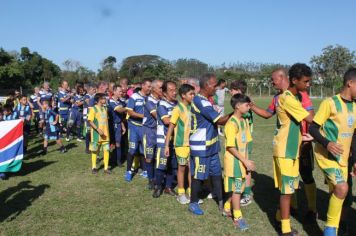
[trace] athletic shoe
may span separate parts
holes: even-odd
[[[132,180],[132,172],[130,171],[126,171],[125,178],[125,179],[127,182],[131,182]]]
[[[177,196],[177,193],[173,190],[175,189],[167,188],[167,187],[164,189],[164,193],[169,195],[172,196]]]
[[[140,174],[140,176],[147,179],[148,177],[147,171],[142,171]]]
[[[238,219],[234,219],[233,223],[236,228],[242,230],[240,231],[245,231],[249,229],[249,226],[246,221],[242,218]]]
[[[60,153],[64,154],[63,153],[67,152],[67,149],[65,147],[61,147],[60,152]]]
[[[184,205],[190,203],[190,201],[185,194],[180,194],[179,196],[178,194],[177,200],[180,204]]]
[[[243,195],[243,196],[240,201],[240,205],[243,207],[247,206],[252,203],[252,196],[250,195]]]
[[[203,204],[205,202],[201,199],[199,199],[198,202],[198,204]]]
[[[77,138],[78,143],[79,142],[83,142],[83,140],[79,138]]]
[[[64,139],[68,142],[70,141],[70,138],[69,139],[68,137]]]
[[[161,194],[161,189],[157,186],[155,186],[154,189],[152,196],[154,198],[159,198]]]
[[[331,227],[327,226],[324,228],[324,232],[323,235],[326,236],[337,236],[337,229],[335,227]]]
[[[106,174],[110,174],[108,175],[112,174],[112,171],[108,169],[106,170],[104,170],[105,175]]]
[[[2,180],[6,180],[6,174],[4,173],[0,173],[0,179]]]
[[[98,173],[98,169],[94,168],[92,170],[92,174],[97,174]]]
[[[298,236],[299,234],[300,233],[296,230],[292,228],[291,231],[292,232],[286,233],[280,233],[280,236]]]
[[[318,217],[318,213],[316,212],[312,212],[314,211],[309,210],[305,216],[304,219],[304,223],[307,224],[316,224],[317,222]]]
[[[209,193],[207,197],[207,199],[213,199],[213,197],[212,193]]]
[[[189,206],[188,210],[192,213],[196,215],[203,215],[204,213],[204,212],[200,207],[198,203],[190,203]]]

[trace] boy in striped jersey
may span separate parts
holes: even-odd
[[[224,158],[224,188],[226,193],[229,194],[229,198],[224,205],[224,211],[231,214],[231,203],[233,208],[233,218],[235,227],[243,231],[248,230],[248,225],[241,215],[240,204],[241,196],[244,191],[247,173],[255,170],[255,165],[253,161],[249,160],[248,143],[252,141],[252,139],[248,120],[242,116],[250,111],[250,107],[249,103],[252,101],[247,96],[240,94],[235,94],[231,99],[231,105],[234,110],[234,113],[225,125],[225,133],[226,143],[225,141],[226,150]]]
[[[176,83],[172,81],[165,81],[163,84],[162,89],[164,96],[164,98],[158,102],[157,109],[157,147],[156,162],[155,185],[153,195],[154,199],[160,197],[161,193],[162,185],[164,180],[164,176],[166,176],[164,193],[172,196],[176,196],[175,192],[172,188],[174,173],[177,167],[177,162],[175,154],[173,150],[173,143],[171,140],[169,144],[170,152],[170,156],[166,157],[164,153],[165,143],[165,139],[168,129],[170,122],[170,118],[172,114],[172,110],[177,104],[176,100],[177,90]]]
[[[194,87],[188,84],[183,84],[179,89],[179,94],[182,100],[178,104],[173,110],[171,118],[165,141],[165,147],[164,151],[167,158],[170,156],[170,147],[169,147],[172,135],[174,130],[174,147],[177,159],[178,165],[177,179],[178,183],[178,194],[177,201],[182,204],[187,204],[191,201],[185,194],[184,183],[185,173],[188,169],[188,195],[190,195],[191,177],[189,169],[189,158],[190,156],[189,139],[191,127],[191,113],[190,109],[191,103],[195,94]]]
[[[314,152],[315,158],[319,166],[323,172],[328,182],[331,194],[327,215],[327,219],[324,231],[324,236],[336,236],[341,214],[343,203],[348,192],[348,186],[347,182],[348,176],[348,163],[351,145],[355,145],[354,133],[356,126],[356,109],[355,102],[352,100],[356,98],[356,68],[352,68],[347,71],[344,76],[343,87],[341,93],[325,100],[321,104],[314,118],[313,123],[310,127],[309,131],[316,141]],[[356,164],[353,167],[353,174],[356,174]]]
[[[287,235],[289,236],[298,235],[297,231],[291,228],[290,223],[290,212],[291,198],[295,191],[299,186],[299,159],[300,145],[302,141],[309,141],[313,139],[309,134],[301,135],[300,121],[305,120],[309,123],[311,123],[314,116],[304,109],[297,96],[301,91],[305,91],[309,86],[312,74],[311,70],[307,65],[298,63],[292,66],[289,71],[289,76],[290,84],[288,90],[284,91],[278,98],[278,105],[276,109],[277,115],[277,125],[273,142],[273,158],[275,187],[279,189],[280,193],[280,204],[281,226],[283,236]]]
[[[95,174],[98,172],[96,165],[97,156],[102,148],[103,151],[104,163],[104,173],[111,174],[111,172],[108,168],[109,164],[109,136],[108,121],[108,117],[107,110],[105,106],[106,102],[106,95],[102,93],[97,93],[94,97],[96,104],[93,108],[90,109],[88,117],[88,121],[91,127],[91,138],[90,149],[92,153],[92,173]]]

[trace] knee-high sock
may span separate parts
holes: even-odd
[[[164,178],[165,171],[158,169],[156,169],[156,176],[155,181],[156,187],[157,185],[159,189],[160,188],[162,187],[162,183]]]
[[[85,139],[86,137],[86,149],[89,149],[90,139],[90,133],[89,132],[87,133]]]
[[[218,202],[221,202],[223,200],[222,191],[222,177],[220,176],[213,176],[211,177],[212,181],[212,186],[213,184],[212,188],[213,192],[217,198]]]
[[[192,178],[191,189],[191,202],[194,203],[198,203],[199,199],[199,194],[201,190],[201,187],[203,183],[203,181],[201,180],[196,179]]]
[[[316,186],[315,181],[314,183],[308,184],[304,184],[304,187],[307,200],[308,204],[308,209],[314,212],[316,212]]]
[[[132,166],[134,157],[132,154],[128,153],[127,156],[127,171],[131,171]]]
[[[339,228],[337,227],[339,227],[340,218],[342,209],[342,204],[343,206],[344,199],[340,199],[338,198],[333,194],[332,194],[329,201],[329,205],[328,209],[327,216],[326,226]]]
[[[150,179],[151,181],[154,177],[154,169],[153,162],[147,163],[149,162],[145,162],[147,173],[149,181]]]
[[[92,152],[91,156],[92,154],[92,169],[96,168],[97,154],[98,153]]]
[[[77,127],[77,138],[81,138],[82,136],[81,131],[81,127],[79,127],[81,126]]]
[[[117,163],[119,166],[122,162],[121,157],[122,152],[121,147],[116,147],[115,152],[116,150],[116,157]]]
[[[103,160],[104,164],[104,170],[108,170],[109,162],[109,151],[107,150],[106,149],[103,153],[103,157],[104,155],[103,159],[105,160]]]

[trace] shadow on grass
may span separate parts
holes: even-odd
[[[36,160],[38,161],[28,162],[23,162],[22,165],[21,169],[19,172],[11,174],[14,176],[25,176],[31,173],[35,172],[44,168],[52,164],[58,162],[56,161],[52,161]]]
[[[49,185],[45,184],[40,185],[36,186],[30,185],[31,181],[21,181],[17,186],[11,187],[5,190],[0,193],[0,223],[6,220],[11,221],[13,220],[30,206],[31,206],[33,202],[37,199],[44,193],[46,189],[50,187]]]

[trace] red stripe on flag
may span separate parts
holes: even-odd
[[[21,137],[23,134],[23,121],[21,121],[12,129],[0,139],[0,149],[2,149],[4,148],[13,142],[17,139]]]

